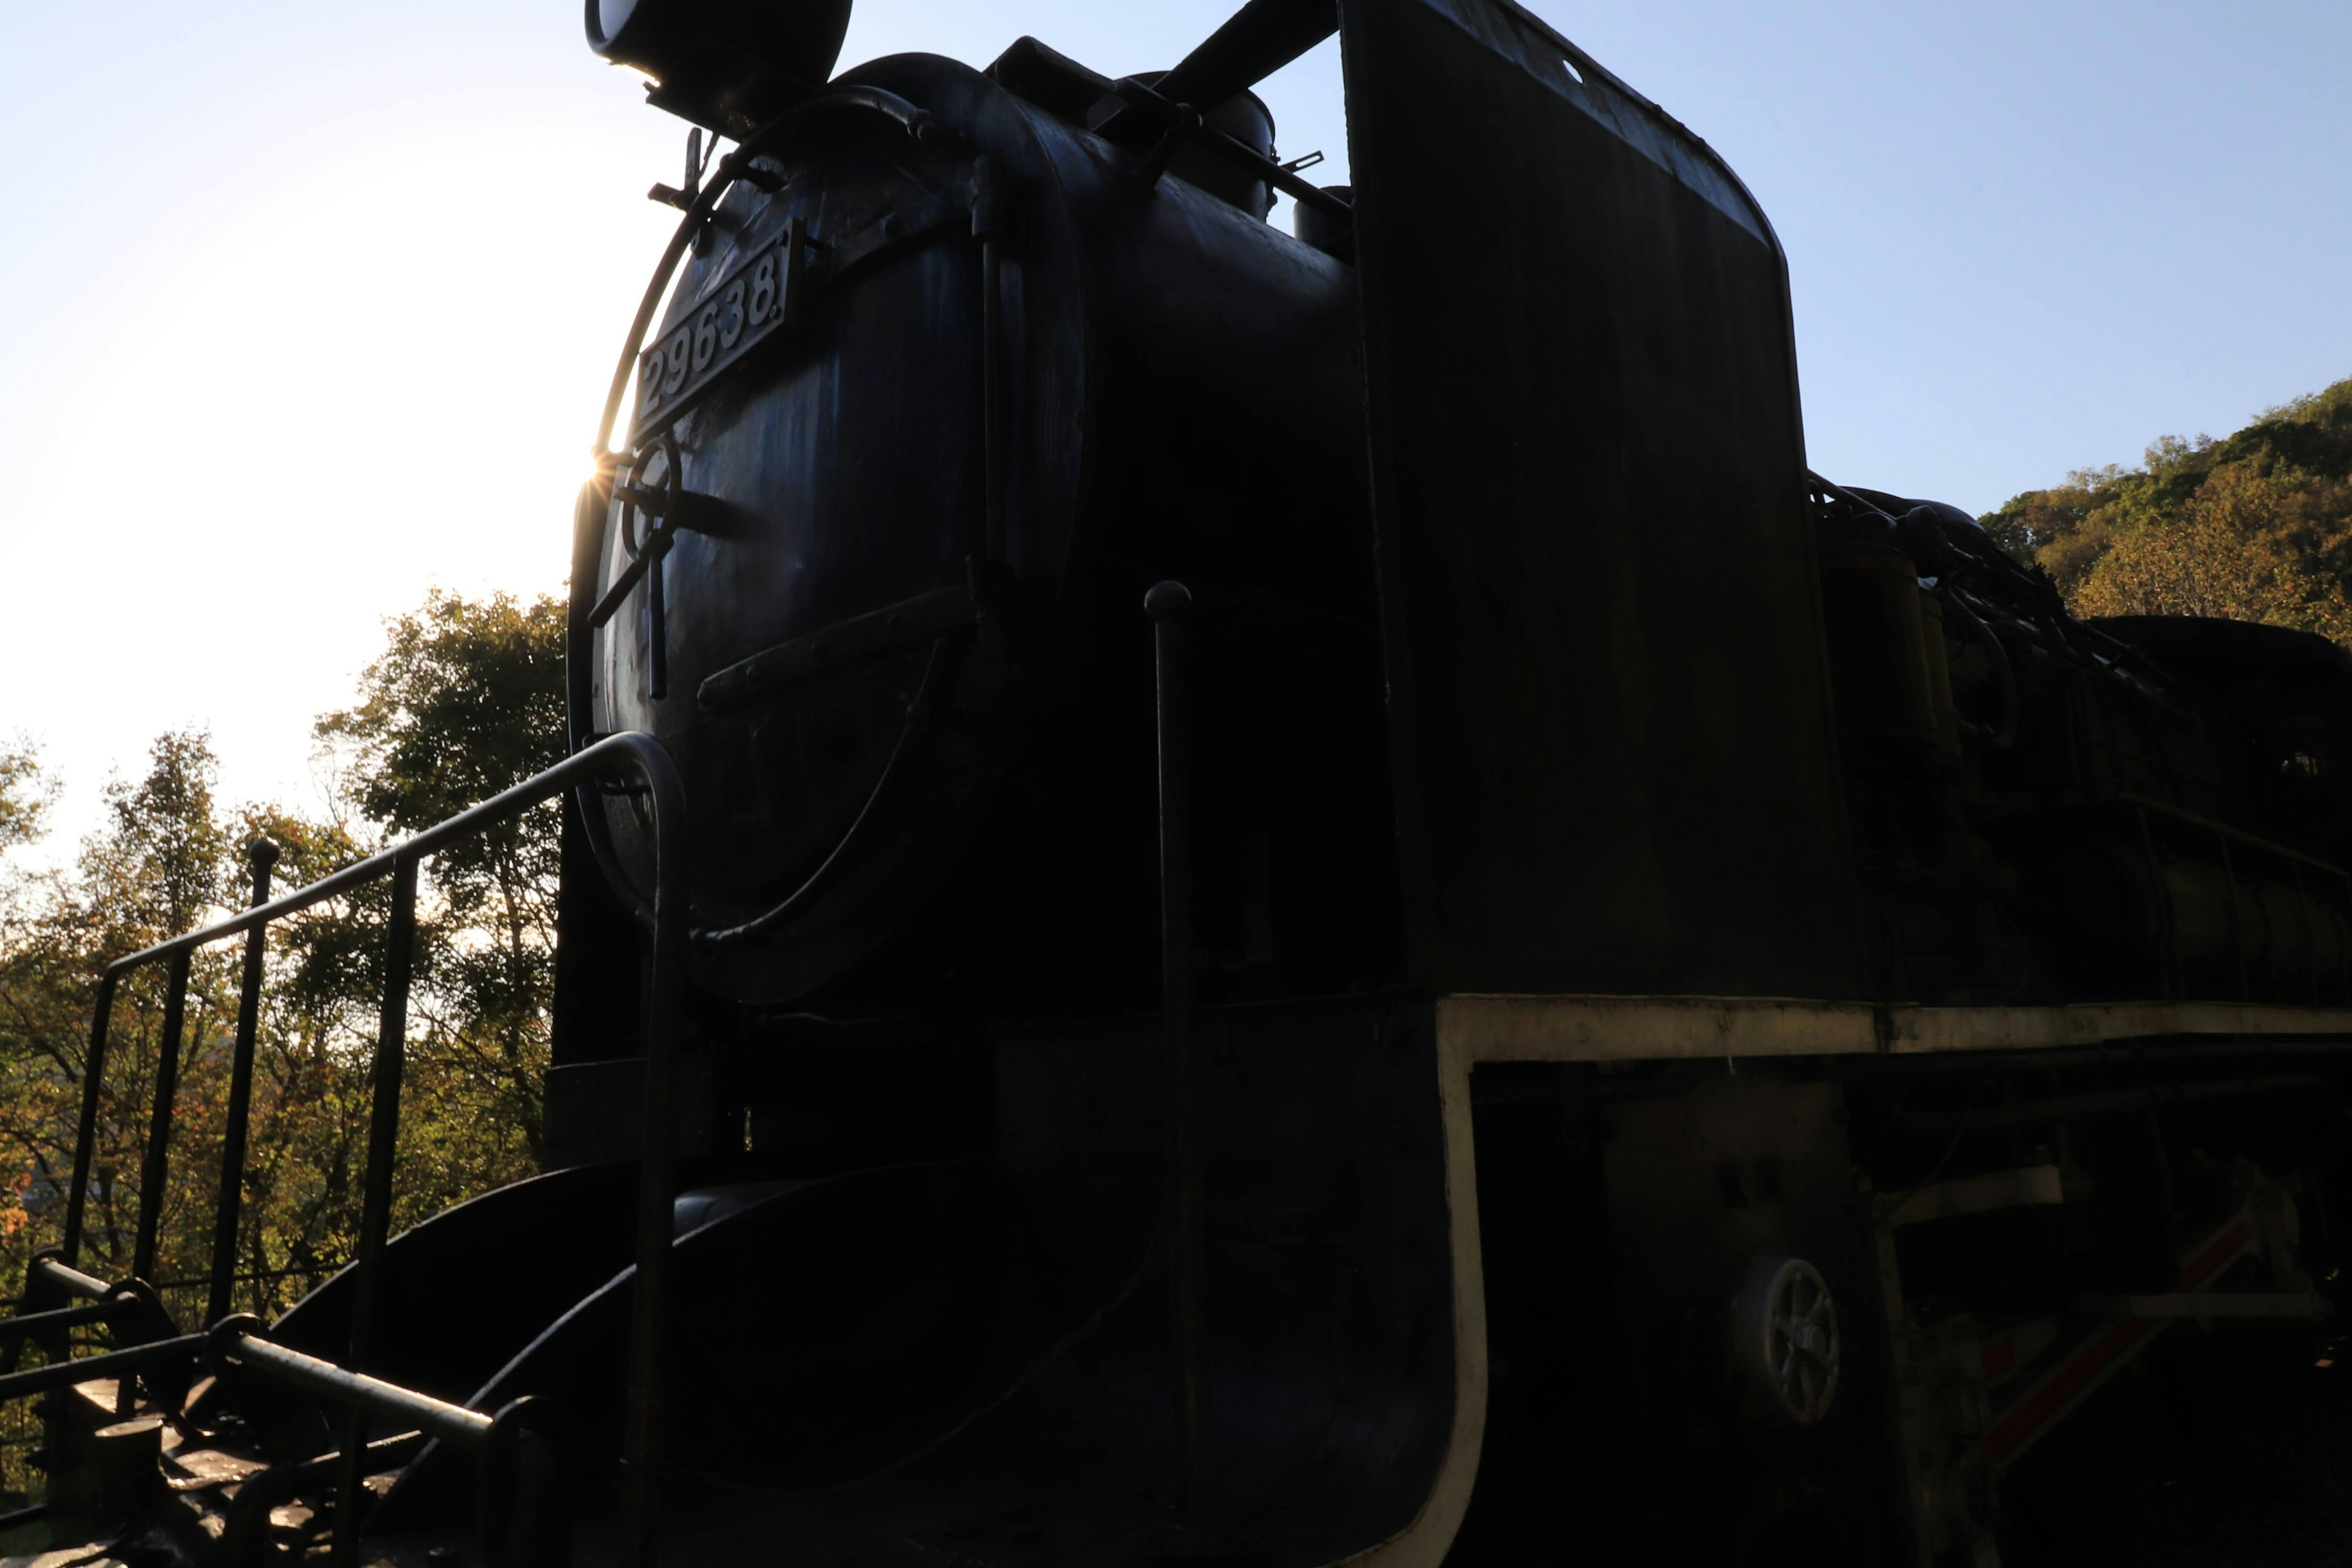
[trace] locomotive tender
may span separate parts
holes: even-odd
[[[260,1562],[301,1538],[265,1506],[306,1500],[352,1561],[439,1562],[452,1546],[518,1562],[1402,1564],[2000,1561],[2003,1476],[2178,1318],[2274,1336],[2322,1317],[2352,998],[2352,663],[2319,637],[2220,620],[2082,620],[1957,509],[1823,480],[1806,467],[1784,258],[1766,216],[1713,149],[1510,0],[1255,0],[1169,73],[1113,80],[1024,37],[986,69],[908,54],[834,75],[847,0],[586,0],[591,45],[651,77],[650,100],[735,149],[666,197],[687,210],[616,374],[572,555],[571,728],[583,757],[660,755],[567,795],[548,1173],[394,1237],[272,1326],[214,1328],[208,1383],[157,1361],[175,1325],[116,1324],[151,1360],[48,1395],[58,1540],[135,1528],[186,1561]],[[1282,162],[1255,82],[1339,33],[1353,185],[1321,190]],[[140,1471],[161,1444],[183,1479],[168,1529]]]

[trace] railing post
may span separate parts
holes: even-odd
[[[688,851],[683,834],[681,785],[666,752],[647,738],[636,754],[654,805],[656,847],[653,954],[646,1003],[647,1052],[635,1276],[624,1456],[626,1536],[622,1561],[628,1568],[648,1568],[656,1557],[659,1497],[656,1476],[663,1414],[663,1352],[675,1220],[676,1086],[679,971],[686,955]]]
[[[133,1278],[151,1281],[155,1276],[162,1208],[165,1195],[170,1137],[173,1122],[190,966],[190,952],[183,948],[169,962],[162,1036],[148,1142],[141,1170],[140,1207],[131,1273]]]
[[[101,974],[94,1005],[91,1034],[83,1066],[83,1092],[61,1251],[62,1260],[70,1267],[79,1263],[104,1073],[110,1021],[120,974],[111,965]]]
[[[999,565],[1005,561],[1005,488],[1008,432],[1005,387],[1005,352],[1002,279],[1003,242],[996,230],[1003,204],[997,159],[984,154],[974,165],[973,229],[981,243],[982,364],[983,523],[982,552],[987,563]]]
[[[205,1323],[220,1321],[233,1310],[234,1279],[247,1138],[247,1124],[267,938],[267,921],[247,930],[229,1090],[223,1136],[222,1164]],[[280,854],[278,846],[267,839],[256,839],[247,848],[251,872],[251,905],[257,908],[268,902],[272,869]]]
[[[1157,696],[1164,1037],[1169,1076],[1171,1316],[1180,1447],[1179,1512],[1191,1517],[1202,1504],[1210,1466],[1203,1295],[1202,1217],[1195,1110],[1196,1091],[1192,1025],[1193,951],[1192,882],[1182,622],[1193,601],[1181,583],[1162,582],[1149,591],[1143,606],[1153,623]]]
[[[392,911],[384,948],[385,985],[371,1088],[371,1121],[347,1365],[355,1372],[364,1372],[373,1346],[383,1256],[388,1239],[409,1000],[416,935],[415,911],[419,858],[405,855],[395,862]],[[356,1548],[357,1513],[366,1438],[367,1410],[354,1402],[344,1414],[332,1562],[338,1565],[352,1563]]]

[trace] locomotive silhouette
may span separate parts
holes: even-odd
[[[1113,79],[1024,37],[986,69],[908,54],[835,75],[847,0],[587,0],[589,41],[695,128],[680,226],[628,335],[575,523],[569,658],[572,762],[483,810],[566,799],[547,1174],[384,1237],[385,1109],[361,1260],[276,1322],[171,1323],[149,1293],[46,1260],[16,1339],[63,1348],[61,1317],[112,1325],[114,1352],[0,1377],[0,1392],[47,1394],[54,1537],[194,1563],[271,1561],[324,1540],[346,1562],[972,1563],[1997,1563],[2002,1477],[2178,1318],[2276,1340],[2323,1318],[2352,1012],[2352,666],[2326,640],[2266,626],[2170,617],[2084,622],[1956,508],[1830,482],[1806,467],[1784,257],[1761,209],[1709,146],[1510,0],[1254,0],[1169,72]],[[1282,159],[1255,82],[1339,34],[1353,184],[1322,189]],[[344,876],[400,878],[476,816]],[[315,888],[127,964],[262,926]],[[388,1002],[383,1082],[396,1087],[401,1019]]]

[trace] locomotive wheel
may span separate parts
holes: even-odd
[[[1743,1373],[1777,1413],[1798,1426],[1812,1426],[1825,1418],[1835,1396],[1842,1362],[1842,1342],[1835,1304],[1826,1280],[1812,1265],[1796,1258],[1764,1258],[1754,1261],[1737,1299],[1734,1312],[1735,1356]]]

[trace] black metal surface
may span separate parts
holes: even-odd
[[[829,1468],[876,1461],[871,1423],[898,1433],[924,1422],[923,1402],[955,1394],[971,1334],[954,1325],[970,1300],[940,1288],[902,1302],[896,1296],[910,1277],[943,1288],[977,1255],[976,1207],[984,1190],[966,1165],[948,1171],[881,1173],[835,1184],[831,1196],[855,1195],[845,1208],[827,1205],[825,1190],[789,1190],[674,1239],[680,1310],[666,1350],[672,1373],[660,1444],[672,1481],[731,1453],[733,1472],[754,1479],[775,1454],[745,1440],[748,1430],[783,1418],[793,1454]],[[555,1318],[467,1398],[481,1408],[535,1394],[549,1405],[582,1461],[593,1467],[593,1491],[584,1503],[615,1537],[626,1528],[640,1466],[625,1458],[633,1412],[611,1370],[631,1355],[630,1303],[638,1274],[632,1265]],[[386,1500],[387,1528],[468,1512],[468,1468],[428,1455]],[[817,1348],[815,1358],[744,1355],[751,1340]],[[627,1556],[654,1542],[632,1535]],[[824,1291],[804,1288],[814,1278],[829,1281]]]
[[[67,1296],[79,1296],[90,1300],[105,1298],[111,1289],[106,1282],[75,1269],[58,1257],[41,1255],[36,1257],[28,1270],[28,1289],[36,1284],[49,1287]]]
[[[484,1558],[499,1568],[566,1568],[572,1557],[572,1530],[563,1459],[563,1442],[549,1413],[528,1395],[499,1409],[481,1452],[480,1501],[477,1512],[477,1535]]]
[[[1328,194],[1297,178],[1296,172],[1274,161],[1270,117],[1248,89],[1332,35],[1339,26],[1334,0],[1253,0],[1170,71],[1129,79],[1111,87],[1125,105],[1080,105],[1083,119],[1109,142],[1134,149],[1152,147],[1142,184],[1155,184],[1161,168],[1171,165],[1179,175],[1216,190],[1261,219],[1271,207],[1270,189],[1283,189],[1305,205],[1328,210],[1339,205]],[[1020,91],[1049,73],[1068,79],[1069,71],[1054,71],[1041,46],[1031,44],[1030,59],[1017,63],[1007,82]],[[1214,172],[1214,162],[1224,162],[1262,183],[1248,193],[1223,188],[1227,180]],[[1245,135],[1237,126],[1244,105],[1253,110],[1265,135]],[[1206,134],[1200,116],[1174,112],[1181,104],[1208,110]],[[1069,90],[1047,85],[1049,107]],[[1194,151],[1179,152],[1184,142],[1198,143]],[[1020,67],[1044,63],[1047,73]]]
[[[1011,411],[1007,406],[1007,345],[1004,315],[1004,240],[998,231],[1005,198],[999,163],[985,154],[974,163],[971,232],[981,247],[982,335],[982,437],[984,467],[982,551],[991,587],[1005,556],[1007,454]],[[975,599],[981,579],[975,578]]]
[[[1022,98],[1066,121],[1083,125],[1096,107],[1115,93],[1113,79],[1062,54],[1030,36],[1017,38],[988,68],[988,76]]]
[[[258,1376],[346,1407],[345,1447],[333,1456],[280,1468],[257,1489],[268,1499],[339,1475],[331,1559],[349,1562],[355,1554],[368,1501],[355,1481],[433,1444],[451,1447],[477,1458],[483,1473],[477,1533],[489,1568],[558,1568],[569,1560],[570,1527],[561,1514],[560,1456],[541,1414],[529,1397],[508,1402],[491,1416],[265,1339],[258,1319],[238,1314],[223,1320],[204,1336],[207,1357],[224,1376]],[[225,1556],[255,1549],[263,1524],[233,1510],[224,1532]],[[404,1436],[362,1446],[362,1435],[373,1421],[415,1431]]]
[[[417,938],[416,912],[419,858],[412,856],[400,858],[394,868],[392,913],[383,937],[385,982],[370,1087],[370,1117],[350,1352],[354,1364],[364,1363],[372,1347],[380,1263],[389,1235],[407,1028],[409,994]]]
[[[268,1560],[271,1513],[326,1482],[332,1481],[346,1462],[340,1451],[308,1459],[271,1465],[243,1480],[226,1515],[219,1544],[220,1568],[257,1568]],[[364,1474],[377,1475],[404,1467],[427,1441],[423,1432],[409,1432],[370,1442],[360,1460]]]
[[[615,469],[609,488],[619,505],[620,537],[628,559],[588,616],[588,626],[601,628],[640,588],[643,594],[648,665],[646,695],[656,701],[667,696],[668,638],[665,564],[673,539],[680,529],[720,527],[707,500],[686,489],[682,481],[683,461],[675,440],[664,431],[646,439],[635,458]],[[656,458],[663,461],[663,483],[658,489],[647,488],[645,471]],[[648,524],[641,539],[636,525],[641,513]]]
[[[1134,178],[1139,190],[1154,191],[1177,157],[1191,142],[1207,140],[1208,132],[1200,110],[1191,104],[1154,99],[1150,100],[1157,126],[1156,134]]]
[[[267,940],[267,922],[257,922],[247,928],[222,1148],[222,1175],[217,1202],[205,1322],[215,1321],[232,1310],[247,1139],[256,1034],[258,1026]],[[268,839],[256,839],[247,851],[251,870],[250,906],[257,908],[268,904],[272,873],[280,850]],[[192,948],[183,950],[173,962],[184,965]]]
[[[1250,0],[1155,85],[1172,100],[1215,104],[1244,91],[1329,37],[1339,27],[1338,6],[1330,0]]]
[[[126,1379],[134,1373],[191,1364],[205,1352],[205,1335],[190,1334],[146,1344],[0,1375],[0,1401],[48,1392],[94,1379]]]
[[[373,1353],[384,1254],[389,1237],[411,983],[417,939],[416,918],[418,859],[402,858],[394,869],[392,910],[384,938],[384,986],[370,1089],[370,1117],[347,1364],[353,1368],[367,1366]],[[333,1559],[349,1564],[356,1550],[362,1458],[367,1448],[368,1407],[355,1403],[344,1417],[339,1451],[346,1457],[338,1487]]]
[[[1374,508],[1414,979],[1435,989],[1853,995],[1861,981],[1821,637],[1784,267],[1764,216],[1709,149],[1530,16],[1500,0],[1357,0],[1341,7],[1374,464]]]
[[[1454,1378],[1446,1216],[1426,1016],[1354,1006],[1202,1017],[1201,1105],[1213,1398],[1206,1401],[1218,1462],[1188,1531],[1170,1534],[1184,1447],[1175,1401],[1163,1249],[1152,1245],[1166,1191],[1166,1080],[1158,1019],[1036,1031],[998,1050],[999,1097],[1009,1115],[993,1159],[866,1170],[787,1188],[677,1238],[664,1452],[663,1560],[726,1562],[794,1552],[866,1563],[917,1563],[953,1550],[977,1564],[1122,1563],[1156,1556],[1248,1552],[1286,1568],[1339,1561],[1405,1528],[1426,1495],[1449,1432]],[[482,1409],[527,1392],[541,1395],[587,1470],[575,1506],[586,1537],[614,1539],[625,1407],[610,1373],[628,1341],[626,1274],[566,1314],[466,1401]],[[470,1467],[430,1453],[403,1476],[378,1516],[387,1542],[467,1514]],[[1036,1531],[1004,1533],[1005,1514],[1043,1521]]]
[[[824,245],[827,272],[835,274],[870,257],[887,255],[894,244],[913,243],[919,256],[927,236],[934,242],[950,231],[941,226],[941,216],[952,216],[968,232],[972,198],[969,181],[953,175],[933,189],[916,189],[903,198],[866,205],[844,213],[841,219],[813,235]],[[677,630],[662,645],[692,671],[690,677],[698,685],[717,667],[703,656],[698,645],[709,637],[712,629],[697,596],[698,582],[711,557],[741,557],[743,544],[752,542],[740,538],[730,541],[698,539],[683,542],[669,558],[672,596],[683,595],[682,614],[673,619]],[[738,243],[705,263],[698,261],[682,290],[684,326],[691,327],[695,304],[708,292],[723,293],[724,276],[736,270],[736,257],[747,251],[764,251],[769,240],[758,235],[741,235],[738,219]],[[769,146],[789,151],[794,135],[839,136],[850,132],[849,122],[828,129],[821,126],[782,127],[751,143],[747,152]],[[740,495],[723,484],[713,487],[695,479],[695,488],[712,490],[723,503],[744,510],[744,527],[752,527],[770,504],[765,499]],[[835,89],[858,100],[900,104],[905,123],[928,126],[929,118],[887,91],[863,87]],[[613,683],[646,691],[653,683],[641,655]],[[592,559],[574,578],[576,595],[593,587],[600,568]],[[709,923],[732,927],[753,916],[763,905],[754,903]],[[575,684],[587,679],[593,661],[575,651],[572,668]],[[758,644],[718,663],[732,663],[752,652]],[[788,227],[799,221],[799,214],[786,215],[778,227]],[[593,816],[588,825],[593,835],[604,831],[602,822]],[[745,166],[748,161],[740,154],[724,169]],[[908,591],[886,596],[885,603],[911,596]],[[888,515],[898,509],[877,505],[877,515]],[[919,590],[925,584],[906,583],[906,590]],[[575,698],[575,714],[579,716],[585,703]],[[757,586],[756,578],[742,584],[747,590]],[[843,618],[829,615],[819,626]],[[671,729],[677,729],[677,721],[662,719]],[[869,121],[878,128],[887,123],[877,120]],[[886,138],[900,132],[883,129]],[[618,727],[608,721],[597,728]],[[785,640],[770,636],[766,643]]]
[[[81,1068],[82,1090],[61,1247],[62,1260],[68,1265],[79,1261],[107,1058],[108,1037],[113,1001],[119,984],[119,971],[111,966],[100,976],[94,1003],[90,1032]]]
[[[981,613],[971,589],[961,585],[937,590],[772,647],[710,675],[702,681],[698,695],[703,709],[715,713],[739,707],[832,667],[892,653],[977,625]]]
[[[759,915],[730,925],[700,928],[692,934],[698,950],[709,952],[752,942],[778,929],[826,889],[836,875],[852,864],[877,815],[888,807],[893,790],[905,773],[910,755],[930,728],[939,679],[945,661],[946,639],[934,640],[906,711],[904,726],[864,805],[820,863],[788,895]]]
[[[131,1275],[141,1279],[155,1279],[155,1262],[167,1176],[168,1157],[181,1062],[189,961],[184,952],[172,960],[165,982],[165,1001],[148,1139],[141,1167],[138,1223],[135,1234]]]
[[[1142,711],[1141,681],[1108,656],[1124,639],[1111,607],[1180,568],[1207,597],[1216,708],[1252,731],[1203,798],[1216,833],[1213,925],[1248,928],[1266,879],[1243,868],[1253,834],[1278,843],[1276,948],[1316,948],[1318,966],[1349,941],[1320,911],[1381,879],[1375,666],[1362,531],[1353,289],[1338,265],[1177,180],[1141,213],[1132,204],[1138,165],[1076,126],[949,62],[908,56],[845,79],[923,107],[940,132],[922,144],[869,116],[762,135],[759,162],[776,192],[736,186],[720,244],[685,278],[667,333],[789,221],[805,221],[815,257],[949,192],[971,191],[971,238],[939,229],[809,296],[812,318],[792,340],[720,379],[677,427],[690,488],[726,510],[730,530],[679,538],[667,558],[669,679],[700,684],[781,644],[804,647],[890,607],[982,579],[979,625],[946,646],[931,734],[903,748],[929,662],[919,642],[819,671],[717,713],[651,702],[646,629],[616,616],[573,646],[574,732],[651,725],[676,747],[696,797],[729,803],[696,851],[702,982],[751,1001],[782,1000],[844,975],[881,1007],[992,975],[1011,994],[1049,964],[1064,984],[1149,996],[1152,864],[1129,839],[1150,773],[1148,728],[1103,725],[1102,713]],[[572,584],[583,619],[625,569],[625,552],[593,500],[583,506]],[[626,901],[643,883],[628,808],[612,801],[583,824]],[[1377,961],[1360,950],[1338,963],[1367,980]],[[824,892],[793,902],[813,871],[829,868]],[[1297,810],[1307,819],[1267,833],[1265,816]]]
[[[1294,231],[1303,242],[1337,259],[1352,264],[1354,258],[1352,204],[1346,217],[1337,217],[1311,206],[1301,205],[1294,214]],[[1331,194],[1344,200],[1352,200],[1352,186],[1326,187]]]
[[[624,395],[638,366],[638,353],[677,267],[709,225],[720,201],[739,180],[753,173],[756,160],[787,137],[804,129],[806,121],[847,111],[872,112],[894,121],[919,142],[931,132],[931,118],[894,95],[877,91],[836,88],[780,117],[747,139],[719,166],[715,177],[698,192],[658,263],[641,301],[610,384],[593,449],[602,458],[613,453],[611,440]]]
[[[635,66],[649,77],[648,102],[716,131],[740,137],[824,83],[838,56],[851,10],[848,0],[800,0],[783,5],[751,0],[638,0],[628,5],[610,0],[586,0],[584,18],[590,47],[613,62]]]
[[[551,1029],[551,1068],[642,1056],[642,1041],[627,1022],[643,1017],[642,987],[646,934],[598,868],[577,794],[562,799],[560,845],[561,880],[556,906],[555,982]],[[547,1127],[551,1151],[567,1147],[572,1136],[560,1123],[562,1108],[551,1102],[546,1113],[557,1119]],[[576,1163],[559,1158],[556,1164]]]
[[[337,1404],[352,1405],[474,1453],[488,1443],[493,1417],[272,1342],[264,1337],[259,1319],[232,1314],[201,1337],[206,1351],[219,1364],[249,1369]]]
[[[660,769],[646,768],[656,857],[654,870],[655,922],[646,989],[646,1127],[640,1152],[636,1211],[637,1245],[628,1373],[629,1415],[625,1456],[631,1462],[626,1527],[635,1561],[650,1562],[653,1545],[650,1524],[659,1500],[652,1467],[657,1463],[665,1373],[661,1359],[668,1312],[667,1292],[676,1173],[676,1092],[680,1003],[689,911],[688,873],[680,850],[686,838],[684,792],[667,752],[648,740],[647,752],[660,758]]]
[[[1179,1510],[1189,1517],[1197,1508],[1208,1483],[1211,1463],[1202,1268],[1202,1202],[1196,1121],[1192,1026],[1194,962],[1191,795],[1183,631],[1192,595],[1182,584],[1171,581],[1154,585],[1143,602],[1153,628],[1158,747],[1163,1045],[1167,1061],[1171,1343],[1180,1442]]]
[[[1131,79],[1117,83],[1116,91],[1140,118],[1137,125],[1152,130],[1150,150],[1137,180],[1145,190],[1156,185],[1162,172],[1184,173],[1181,159],[1189,149],[1238,170],[1328,217],[1344,218],[1351,210],[1349,203],[1330,189],[1313,184],[1271,157],[1268,152],[1244,142],[1185,103],[1169,97],[1163,88],[1143,79]],[[1261,196],[1234,203],[1261,220],[1270,207],[1270,199]],[[1213,189],[1225,183],[1195,175],[1193,183]],[[1117,136],[1116,123],[1098,127],[1104,134]],[[1227,200],[1235,200],[1234,193],[1219,191]]]
[[[16,1339],[37,1336],[82,1326],[110,1323],[136,1310],[135,1302],[109,1300],[18,1315],[0,1321],[0,1336]]]
[[[57,1265],[53,1248],[37,1253],[26,1271],[24,1289],[17,1304],[20,1312],[29,1315],[65,1310],[60,1304],[71,1300],[76,1293],[43,1279],[44,1265]],[[11,1336],[0,1340],[0,1374],[13,1373],[21,1366],[26,1344],[36,1342],[29,1336]],[[39,1342],[48,1361],[60,1361],[69,1353],[70,1337],[60,1332]],[[104,1287],[100,1283],[99,1294],[87,1299],[95,1300],[103,1296]]]
[[[2074,1095],[1952,1112],[1905,1113],[1905,1121],[1914,1128],[1993,1134],[2038,1124],[2140,1113],[2207,1102],[2292,1094],[2314,1098],[2352,1121],[2352,1113],[2334,1100],[2334,1089],[2328,1079],[2310,1073],[2254,1078],[2168,1081],[2137,1088]]]
[[[367,1357],[352,1363],[389,1381],[461,1403],[550,1321],[627,1268],[635,1245],[634,1201],[640,1178],[634,1164],[614,1164],[552,1173],[504,1187],[447,1210],[389,1241],[377,1261],[377,1316]],[[360,1271],[349,1266],[297,1303],[270,1328],[273,1341],[329,1360],[347,1360]],[[454,1282],[468,1298],[463,1334],[451,1332],[446,1305]]]

